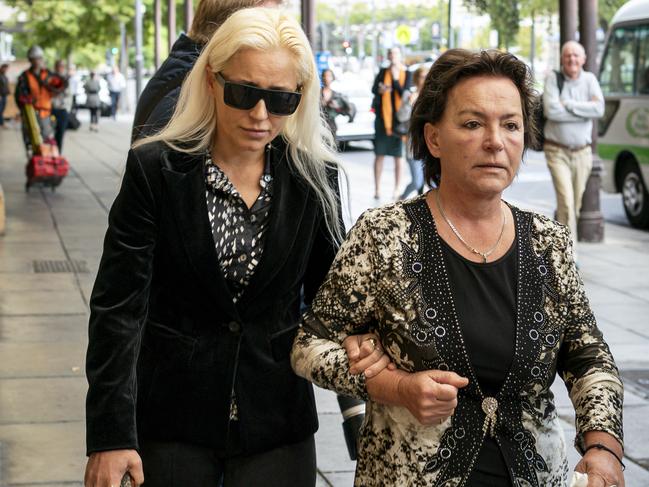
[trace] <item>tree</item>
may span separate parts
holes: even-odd
[[[7,5],[15,8],[19,14],[24,14],[27,19],[25,31],[16,35],[17,42],[27,45],[39,44],[45,49],[48,56],[70,58],[77,49],[83,59],[96,64],[104,58],[105,50],[108,46],[118,44],[120,35],[119,24],[130,20],[134,14],[134,2],[130,0],[76,0],[71,2],[54,0],[4,0]]]
[[[492,28],[498,32],[498,47],[507,49],[511,45],[514,40],[519,28],[519,7],[518,0],[464,0],[465,5],[475,8],[479,14],[489,15]]]

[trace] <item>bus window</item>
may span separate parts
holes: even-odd
[[[635,27],[618,27],[611,35],[607,52],[603,62],[600,77],[600,83],[602,91],[604,95],[613,94],[633,94],[634,90],[634,83],[636,40]]]
[[[638,64],[636,85],[637,85],[639,94],[649,94],[649,25],[638,28],[638,41],[639,45],[638,54]]]

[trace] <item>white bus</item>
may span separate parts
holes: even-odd
[[[605,97],[605,113],[598,123],[598,153],[604,164],[603,189],[613,193],[621,192],[627,217],[632,226],[639,228],[649,228],[649,25],[649,0],[632,0],[620,8],[612,19],[601,64],[599,78],[601,87]]]

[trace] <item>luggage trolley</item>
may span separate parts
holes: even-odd
[[[60,184],[69,171],[69,164],[66,158],[60,155],[55,140],[44,141],[42,137],[35,110],[33,104],[29,103],[22,106],[23,123],[25,124],[28,138],[26,145],[28,161],[25,168],[27,179],[24,189],[28,192],[31,186],[38,184],[51,187],[52,192]]]

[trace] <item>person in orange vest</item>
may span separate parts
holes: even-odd
[[[52,97],[65,88],[65,82],[61,77],[47,69],[44,64],[43,51],[40,46],[34,45],[28,51],[27,55],[31,66],[21,74],[18,79],[15,92],[15,98],[17,105],[21,108],[27,104],[33,104],[37,117],[43,141],[47,143],[54,143],[54,132],[51,118],[52,112]],[[23,132],[27,141],[25,124],[23,120]]]

